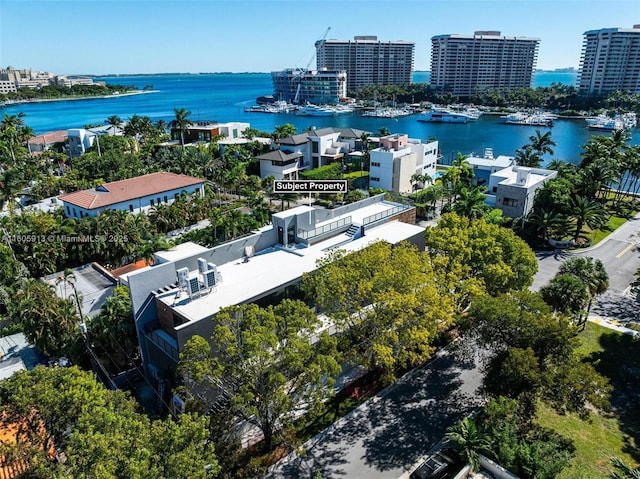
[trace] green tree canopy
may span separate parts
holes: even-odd
[[[470,291],[477,290],[478,285],[491,294],[524,289],[532,284],[534,275],[537,271],[538,265],[535,255],[528,245],[510,230],[488,222],[483,219],[473,220],[453,214],[444,214],[436,227],[427,229],[425,233],[427,252],[432,259],[434,270],[453,275],[450,286],[452,291],[464,298],[464,290]]]
[[[441,289],[428,257],[408,242],[393,246],[385,242],[377,242],[358,252],[349,254],[339,251],[320,261],[318,270],[303,276],[303,288],[309,297],[314,299],[318,307],[335,321],[338,327],[349,340],[348,355],[352,361],[374,370],[381,370],[387,380],[394,380],[396,368],[419,365],[429,358],[433,350],[433,343],[438,334],[449,327],[453,320],[454,309],[452,299],[445,289]]]
[[[30,371],[20,371],[0,384],[0,398],[3,413],[0,420],[4,426],[20,424],[16,437],[17,443],[14,457],[22,459],[30,465],[29,473],[40,473],[42,477],[81,478],[98,477],[108,479],[141,479],[152,477],[167,479],[193,478],[206,479],[215,477],[219,469],[211,444],[207,440],[207,419],[185,414],[178,419],[152,420],[136,411],[135,403],[125,392],[108,390],[96,381],[93,374],[76,368],[48,368],[40,366]],[[65,457],[65,462],[56,461],[56,455]]]
[[[276,435],[289,426],[294,418],[294,411],[301,407],[312,408],[332,393],[333,379],[340,371],[336,350],[336,339],[320,331],[321,323],[314,313],[303,302],[286,300],[278,305],[261,308],[254,304],[235,306],[223,309],[215,317],[215,329],[211,340],[215,356],[211,356],[208,343],[201,338],[195,337],[188,342],[180,357],[179,372],[185,378],[187,387],[202,384],[214,387],[221,383],[228,396],[228,406],[234,415],[258,427],[262,431],[266,447],[270,449]]]

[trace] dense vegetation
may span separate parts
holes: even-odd
[[[372,85],[361,88],[354,92],[350,92],[350,96],[366,102],[374,101],[389,103],[393,102],[404,103],[411,103],[430,102],[438,104],[450,104],[463,101],[485,106],[503,108],[509,107],[516,108],[542,108],[552,111],[566,112],[564,114],[577,114],[581,111],[587,111],[605,108],[610,109],[622,109],[628,111],[640,111],[640,95],[622,91],[616,91],[604,97],[578,95],[577,87],[554,83],[547,87],[527,88],[519,88],[508,90],[490,89],[479,91],[470,98],[461,98],[445,91],[438,90],[425,83],[417,83],[408,85]]]
[[[185,397],[187,414],[178,419],[153,420],[136,410],[127,395],[107,391],[80,369],[40,368],[4,381],[0,387],[5,421],[26,421],[25,439],[34,446],[15,452],[43,477],[86,477],[89,471],[102,470],[100,478],[144,477],[148,470],[156,477],[255,477],[272,459],[256,456],[282,444],[287,451],[298,445],[296,417],[302,412],[314,418],[333,393],[332,383],[342,364],[365,366],[376,384],[390,384],[408,369],[425,363],[450,337],[452,328],[471,336],[489,354],[482,392],[492,399],[476,421],[462,423],[449,435],[472,459],[473,451],[484,451],[524,478],[553,478],[575,454],[571,441],[535,423],[540,407],[582,416],[608,409],[611,387],[595,363],[585,361],[576,353],[579,330],[595,296],[606,289],[607,279],[597,261],[569,263],[541,294],[526,292],[538,267],[534,253],[513,231],[501,225],[505,220],[483,205],[482,189],[473,186],[473,171],[461,156],[443,178],[430,186],[430,177],[414,176],[416,206],[428,214],[439,204],[445,213],[437,226],[425,232],[426,251],[404,244],[393,247],[380,241],[355,254],[333,253],[320,262],[318,270],[303,277],[304,302],[287,300],[275,306],[240,305],[217,313],[213,338],[193,337],[179,358],[183,384],[176,392]],[[54,150],[32,159],[22,145],[30,132],[20,116],[5,116],[0,125],[3,207],[10,211],[0,222],[8,240],[0,244],[0,315],[20,327],[47,357],[70,357],[77,365],[88,366],[87,345],[112,374],[137,364],[136,339],[127,291],[119,287],[96,318],[79,317],[75,278],[68,268],[94,259],[112,267],[137,259],[152,260],[152,253],[169,245],[167,232],[207,219],[210,225],[179,236],[211,247],[267,223],[274,208],[269,190],[271,181],[260,181],[253,157],[262,150],[259,143],[225,149],[222,155],[216,146],[157,148],[166,137],[165,128],[144,117],[132,117],[126,124],[114,115],[106,123],[124,128],[124,137],[102,137],[100,146],[71,161]],[[145,216],[109,211],[95,218],[65,219],[62,215],[16,211],[15,197],[33,181],[32,194],[37,198],[155,171],[170,171],[204,177],[209,181],[204,197],[184,196],[171,205],[158,205]],[[577,197],[626,212],[633,200],[608,188],[611,182],[632,182],[639,177],[631,168],[639,153],[615,135],[610,138],[597,137],[585,147],[584,172],[568,168],[536,196],[534,215],[555,208],[565,217],[564,230],[557,224],[548,225],[543,233],[530,217],[525,220],[525,234],[580,236],[591,221],[572,213]],[[109,244],[90,242],[10,241],[29,234],[41,238],[55,236],[111,235],[122,240]],[[549,136],[536,133],[517,160],[531,165],[553,146]],[[247,421],[259,429],[265,440],[257,448],[242,449],[236,421]],[[63,270],[59,283],[69,295],[60,299],[36,277]],[[176,129],[189,128],[189,112],[176,108]],[[315,172],[318,178],[343,175],[334,166]],[[63,465],[52,459],[51,444],[68,459]],[[271,136],[280,137],[296,131],[283,124]],[[598,175],[607,165],[614,170],[613,176]],[[324,323],[315,315],[324,312]]]
[[[25,101],[49,99],[60,99],[70,97],[82,97],[105,96],[136,91],[137,87],[131,86],[108,84],[93,84],[91,85],[74,85],[70,87],[62,85],[49,85],[38,88],[21,87],[15,92],[0,94],[0,102],[11,101]]]

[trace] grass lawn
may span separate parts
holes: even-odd
[[[607,223],[600,228],[596,230],[592,231],[589,237],[592,245],[596,244],[627,221],[627,218],[624,218],[616,216],[612,216]]]
[[[353,179],[362,177],[370,175],[368,171],[360,170],[362,171],[355,171],[348,173],[344,173],[342,177],[344,178],[342,179]]]
[[[587,361],[592,363],[597,370],[609,379],[614,388],[611,399],[612,407],[612,414],[593,413],[586,421],[573,414],[559,415],[553,410],[543,405],[540,406],[537,419],[540,425],[554,430],[573,441],[576,448],[576,454],[571,463],[557,478],[562,479],[593,479],[606,477],[611,470],[610,457],[619,457],[634,468],[640,466],[640,342],[628,335],[624,335],[597,325],[588,323],[586,329],[579,336],[580,344],[576,352]]]

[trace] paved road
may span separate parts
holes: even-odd
[[[640,215],[637,215],[619,228],[601,242],[595,246],[581,251],[571,253],[562,251],[550,252],[542,252],[537,254],[539,262],[539,271],[535,277],[532,289],[537,291],[555,275],[563,261],[572,256],[590,256],[603,262],[609,275],[610,283],[609,293],[623,294],[633,280],[634,273],[640,266]]]
[[[443,436],[447,428],[461,417],[469,414],[481,405],[482,398],[475,393],[481,382],[480,360],[469,353],[471,348],[466,348],[466,354],[443,352],[427,366],[409,373],[394,386],[376,396],[304,445],[305,455],[292,454],[273,466],[266,478],[311,479],[318,470],[324,479],[346,478],[353,479],[396,479],[423,457]]]

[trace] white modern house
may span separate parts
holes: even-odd
[[[69,129],[67,133],[66,150],[67,154],[72,158],[77,157],[83,154],[97,142],[99,148],[99,137],[103,135],[116,136],[121,136],[124,132],[118,127],[107,125],[88,129],[81,128],[79,129]]]
[[[369,186],[373,188],[380,188],[396,193],[407,194],[413,192],[413,185],[411,179],[413,174],[435,176],[438,156],[438,140],[425,143],[418,139],[409,138],[407,134],[393,134],[379,138],[380,146],[370,152],[370,169]]]
[[[475,186],[482,186],[488,184],[491,174],[492,174],[509,167],[515,165],[515,158],[510,156],[502,155],[494,157],[492,148],[486,148],[483,157],[478,157],[472,154],[466,157],[464,161],[465,161],[473,168],[475,176],[473,180]]]
[[[133,213],[145,212],[156,205],[172,203],[180,194],[191,194],[197,192],[204,196],[204,184],[206,180],[194,177],[165,172],[157,172],[124,180],[107,183],[92,189],[78,191],[59,196],[59,200],[63,203],[65,217],[80,218],[88,216],[94,217],[106,209],[121,210]]]
[[[511,166],[490,174],[489,189],[488,193],[495,196],[495,207],[501,210],[505,216],[512,218],[518,218],[527,215],[533,207],[533,202],[536,190],[543,186],[545,182],[557,176],[557,171],[538,168],[532,168],[521,166]]]
[[[319,260],[335,249],[342,249],[348,253],[360,250],[377,241],[384,241],[394,244],[407,240],[424,250],[424,228],[415,225],[415,210],[412,206],[385,201],[385,195],[379,195],[331,210],[306,206],[301,206],[272,215],[272,224],[244,237],[208,249],[194,244],[183,244],[167,252],[159,252],[154,255],[154,265],[120,276],[120,281],[129,287],[145,374],[155,385],[166,384],[174,377],[180,353],[188,340],[196,334],[208,339],[212,336],[214,325],[213,318],[220,309],[233,305],[256,303],[262,305],[276,304],[285,298],[300,298],[300,283],[303,274],[315,270]]]
[[[359,148],[360,138],[365,131],[348,128],[338,128],[328,127],[320,129],[312,129],[305,133],[295,135],[276,141],[279,149],[256,157],[260,162],[260,176],[264,178],[270,175],[277,179],[297,179],[300,172],[327,165],[331,163],[344,161],[355,148]]]

